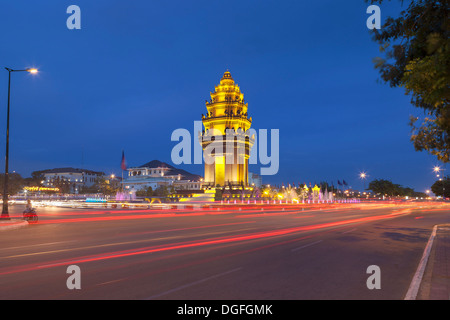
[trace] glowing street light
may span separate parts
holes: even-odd
[[[365,181],[367,177],[368,176],[366,172],[361,172],[359,175],[360,179],[364,180],[363,181],[363,192],[365,189]]]
[[[8,191],[9,171],[8,173],[9,165],[9,135],[10,113],[10,98],[11,76],[11,72],[27,72],[35,74],[39,71],[35,68],[29,68],[20,70],[16,70],[9,68],[5,67],[9,74],[8,83],[8,95],[7,114],[6,137],[6,145],[5,166],[5,170],[3,198],[3,204],[2,213],[0,219],[10,219],[9,215],[8,206]]]
[[[444,171],[446,170],[438,166],[434,166],[433,170],[436,174],[436,177],[439,178],[439,181],[443,181],[443,179],[444,178],[440,178],[440,174],[441,170]],[[445,183],[443,182],[442,184],[443,190],[442,199],[445,200]],[[445,177],[444,174],[443,177]]]

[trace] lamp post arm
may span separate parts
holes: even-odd
[[[29,68],[27,69],[20,69],[20,70],[8,68],[9,67],[5,67],[5,69],[9,72],[30,72],[30,70],[38,70],[36,69]]]

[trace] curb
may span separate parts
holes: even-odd
[[[13,219],[5,222],[0,222],[0,231],[17,229],[23,227],[28,226],[28,221]]]
[[[413,278],[407,293],[405,296],[404,300],[416,300],[419,292],[426,268],[428,263],[429,257],[433,247],[433,243],[437,233],[438,227],[442,226],[446,226],[446,224],[436,225],[433,227],[431,235],[425,248],[421,259],[419,265]]]

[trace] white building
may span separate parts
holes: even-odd
[[[99,181],[100,178],[104,176],[104,172],[98,172],[84,169],[72,168],[56,168],[52,169],[40,171],[44,177],[42,184],[46,187],[59,187],[67,185],[67,191],[70,193],[77,193],[84,187],[90,187]]]
[[[172,186],[177,190],[199,190],[201,187],[202,177],[198,175],[192,174],[184,170],[176,168],[158,160],[154,160],[138,167],[131,167],[127,169],[127,177],[123,180],[124,189],[128,192],[133,192],[151,187],[154,191],[155,190],[162,186],[168,187]]]
[[[176,180],[178,181],[174,181],[173,184],[175,190],[200,190],[202,186],[203,182],[204,181],[199,181],[181,180]]]

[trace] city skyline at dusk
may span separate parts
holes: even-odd
[[[0,100],[0,196],[0,300],[142,300],[147,314],[170,319],[290,319],[307,313],[303,301],[317,313],[312,300],[447,300],[450,296],[450,176],[446,164],[450,162],[450,30],[448,1],[420,0],[299,1],[295,0],[172,0],[168,1],[122,0],[20,0],[1,3]]]
[[[439,162],[426,152],[416,152],[410,140],[409,116],[421,112],[410,104],[410,98],[399,88],[392,88],[382,82],[371,60],[380,54],[365,23],[368,16],[363,2],[358,4],[275,2],[268,1],[256,7],[252,1],[239,5],[233,1],[226,8],[215,2],[200,1],[188,4],[181,2],[150,4],[141,1],[130,3],[114,1],[92,3],[79,1],[83,11],[82,29],[69,31],[65,26],[65,3],[49,6],[28,1],[25,7],[18,3],[7,3],[2,14],[3,29],[9,27],[5,42],[24,39],[0,54],[2,63],[12,68],[35,67],[39,69],[39,75],[14,75],[11,117],[11,169],[27,177],[34,171],[57,167],[78,167],[120,174],[120,154],[124,149],[128,164],[134,166],[156,159],[169,163],[171,150],[175,144],[169,138],[176,128],[184,128],[193,132],[193,122],[200,120],[205,110],[204,103],[225,70],[229,69],[237,83],[242,89],[251,110],[255,129],[280,129],[280,165],[278,175],[262,177],[265,183],[279,184],[345,180],[355,189],[362,189],[359,172],[367,172],[369,181],[375,179],[390,179],[394,182],[424,192],[435,180],[431,169]],[[182,168],[196,174],[203,174],[203,165],[189,165]],[[7,72],[0,79],[0,87],[7,88]],[[162,19],[158,13],[168,11],[172,14]],[[250,165],[250,171],[258,172],[260,166]],[[394,11],[389,8],[383,11],[383,17]],[[7,103],[4,89],[0,101]],[[4,122],[5,115],[1,112],[0,121]],[[158,110],[171,110],[163,114]]]

